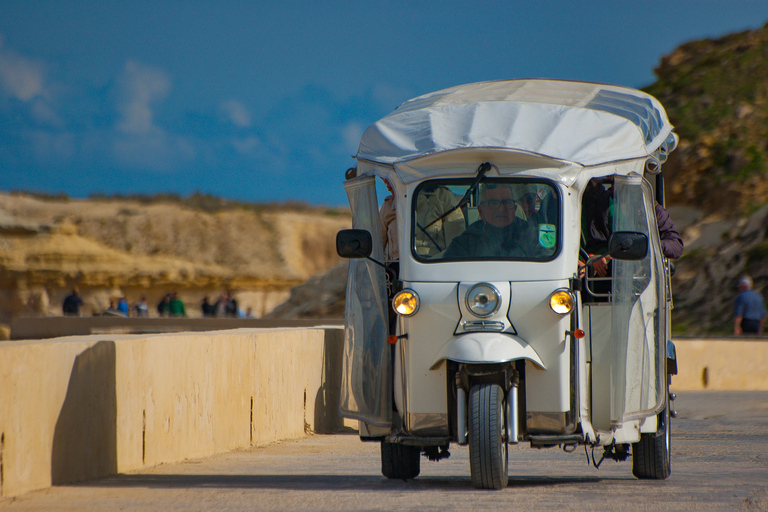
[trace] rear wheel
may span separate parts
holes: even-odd
[[[669,404],[658,417],[660,423],[658,431],[654,434],[641,434],[640,442],[632,444],[632,457],[633,475],[640,479],[666,479],[671,473],[670,451],[671,439],[671,431],[669,409]]]
[[[478,488],[491,489],[501,489],[507,486],[508,480],[508,448],[506,436],[506,420],[504,394],[502,388],[496,384],[479,384],[471,387],[469,398],[469,447],[471,478],[473,485]]]
[[[382,441],[381,444],[381,451],[382,473],[387,479],[412,479],[418,476],[420,472],[420,448],[416,447]]]

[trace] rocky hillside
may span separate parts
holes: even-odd
[[[655,70],[658,81],[645,89],[661,101],[681,138],[679,147],[663,168],[668,181],[668,200],[672,203],[700,207],[710,211],[744,214],[752,213],[768,200],[768,24],[761,29],[729,35],[718,39],[693,41],[681,46],[664,58]]]
[[[348,212],[319,208],[280,206],[230,205],[211,197],[208,203],[139,199],[70,200],[63,198],[43,198],[17,194],[0,193],[0,322],[8,322],[12,316],[60,315],[62,299],[74,287],[79,288],[85,301],[84,314],[97,314],[109,307],[109,301],[124,295],[131,304],[145,295],[153,305],[168,291],[177,291],[186,303],[190,316],[199,316],[201,299],[208,295],[213,302],[223,290],[232,290],[244,311],[249,307],[260,317],[288,298],[291,287],[340,263],[334,247],[335,232],[352,224]]]
[[[768,298],[768,139],[768,24],[761,29],[728,35],[722,38],[694,41],[684,44],[665,57],[655,71],[659,80],[645,89],[663,103],[681,139],[679,147],[664,166],[668,204],[672,205],[686,242],[686,252],[678,263],[674,283],[675,297],[674,330],[685,333],[732,332],[731,310],[738,278],[744,272],[753,276],[756,288]]]

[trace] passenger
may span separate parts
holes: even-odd
[[[594,254],[604,254],[608,252],[607,242],[612,230],[613,206],[613,199],[612,186],[605,187],[597,180],[591,180],[587,186],[582,201],[582,247],[590,256]],[[675,227],[667,211],[663,206],[656,204],[654,209],[662,251],[665,257],[672,259],[678,259],[683,253],[684,244],[681,236]],[[595,274],[600,277],[604,277],[610,274],[609,265],[610,258],[601,258],[593,262],[592,266]],[[579,261],[579,266],[582,273],[583,262]]]
[[[428,186],[419,191],[416,202],[415,250],[420,257],[432,258],[443,252],[450,245],[451,241],[465,229],[465,220],[461,209],[456,209],[442,219],[437,221],[457,205],[457,198],[449,189],[443,186]]]
[[[608,241],[612,228],[613,206],[613,198],[612,185],[607,188],[598,180],[594,179],[588,183],[582,198],[582,222],[581,247],[591,256],[595,254],[606,254],[608,250]],[[596,276],[603,277],[608,276],[608,261],[604,257],[593,262],[592,267]],[[579,261],[580,267],[583,267],[583,262]]]
[[[518,199],[517,203],[528,221],[538,224],[538,212],[536,209],[536,204],[537,196],[535,192],[528,192],[521,195]]]
[[[666,258],[677,259],[683,254],[684,244],[682,238],[675,228],[673,223],[666,209],[657,203],[655,206],[655,214],[662,247],[662,252]]]
[[[506,185],[485,184],[480,186],[478,209],[481,220],[472,224],[460,235],[453,240],[443,255],[444,259],[480,258],[485,257],[528,257],[533,255],[532,251],[535,246],[531,241],[532,231],[526,221],[516,216],[517,205],[513,198],[512,190]]]
[[[399,249],[394,193],[393,187],[387,179],[382,178],[387,188],[391,195],[385,198],[379,212],[379,217],[381,225],[382,237],[382,245],[386,262],[399,260]]]

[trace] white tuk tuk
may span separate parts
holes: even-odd
[[[603,459],[626,460],[631,452],[633,473],[637,478],[664,479],[670,474],[671,375],[676,373],[675,351],[670,338],[670,269],[661,249],[654,208],[665,201],[661,166],[678,142],[662,106],[655,98],[637,90],[600,84],[545,80],[513,80],[462,85],[409,100],[365,131],[356,157],[358,166],[347,171],[345,186],[353,214],[353,228],[337,234],[337,252],[351,261],[348,280],[340,415],[359,420],[361,440],[381,442],[382,473],[388,478],[409,479],[419,475],[421,454],[434,461],[448,456],[450,443],[469,444],[471,481],[476,487],[499,489],[508,485],[508,445],[527,441],[533,447],[592,448],[592,463],[597,466]],[[395,225],[382,230],[375,178],[386,179],[394,194]],[[596,246],[587,212],[603,219],[609,230]],[[595,262],[610,260],[599,277]],[[599,463],[593,449],[603,447]]]

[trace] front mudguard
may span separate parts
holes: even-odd
[[[432,365],[432,369],[436,368],[443,360],[448,360],[463,363],[488,364],[509,362],[514,360],[525,359],[529,360],[542,369],[546,369],[540,357],[536,352],[527,342],[515,335],[503,333],[469,333],[456,336],[443,346],[437,354]]]

